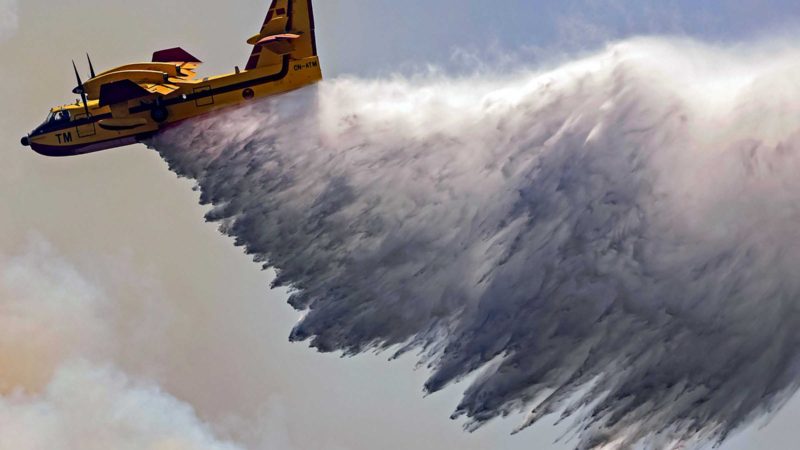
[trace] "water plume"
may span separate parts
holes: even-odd
[[[434,392],[474,374],[453,417],[466,417],[469,430],[499,416],[530,411],[522,429],[549,414],[577,417],[579,448],[675,447],[694,442],[720,441],[756,417],[780,407],[796,391],[800,377],[800,281],[795,274],[799,261],[800,107],[800,50],[777,44],[724,48],[667,39],[637,39],[614,44],[602,52],[550,70],[454,77],[437,76],[380,80],[345,78],[176,127],[151,142],[178,175],[196,179],[203,203],[213,206],[206,215],[259,262],[278,271],[273,285],[292,287],[291,305],[306,313],[290,336],[323,351],[351,355],[370,350],[417,351],[432,372],[425,391]]]

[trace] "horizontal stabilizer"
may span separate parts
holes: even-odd
[[[291,53],[294,49],[292,42],[293,41],[300,38],[300,35],[287,33],[288,34],[282,34],[265,37],[257,41],[255,45],[263,47],[274,53],[281,55]]]
[[[99,106],[101,107],[129,101],[135,99],[151,95],[151,92],[145,89],[131,80],[125,79],[116,82],[105,84],[100,87]]]
[[[155,52],[153,55],[152,62],[157,62],[166,63],[170,62],[175,63],[195,63],[199,64],[203,62],[201,61],[186,51],[179,47],[174,47],[176,48],[167,49]]]

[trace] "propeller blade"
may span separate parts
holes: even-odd
[[[75,63],[73,59],[72,63],[78,85],[78,89],[82,91],[86,91],[83,87],[83,83],[80,76]]]
[[[75,93],[80,93],[83,104],[86,113],[87,119],[90,115],[90,112],[87,99],[86,92],[85,88],[81,79],[74,60],[72,62],[74,70],[78,84],[77,91],[79,91]]]
[[[86,54],[89,65],[91,78],[95,78],[96,76],[95,70],[93,66],[92,61],[88,53]]]
[[[91,116],[90,111],[88,105],[87,97],[85,93],[86,92],[81,91],[81,96],[83,104],[86,114],[87,118]]]

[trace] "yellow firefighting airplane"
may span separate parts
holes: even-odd
[[[155,52],[151,62],[128,64],[96,75],[89,58],[91,78],[83,83],[73,62],[78,85],[73,92],[82,96],[74,104],[53,108],[45,122],[20,141],[42,155],[57,157],[79,155],[137,143],[178,122],[257,98],[280,94],[306,86],[323,79],[317,53],[311,0],[273,0],[260,32],[247,41],[254,48],[244,71],[237,68],[235,73],[201,79],[196,77],[196,69],[202,62],[179,47]]]

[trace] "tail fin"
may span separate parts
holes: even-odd
[[[247,70],[281,64],[284,55],[289,55],[291,59],[296,60],[316,56],[317,52],[314,25],[313,9],[311,0],[272,0],[266,19],[259,33],[248,40],[254,48],[246,67]]]

